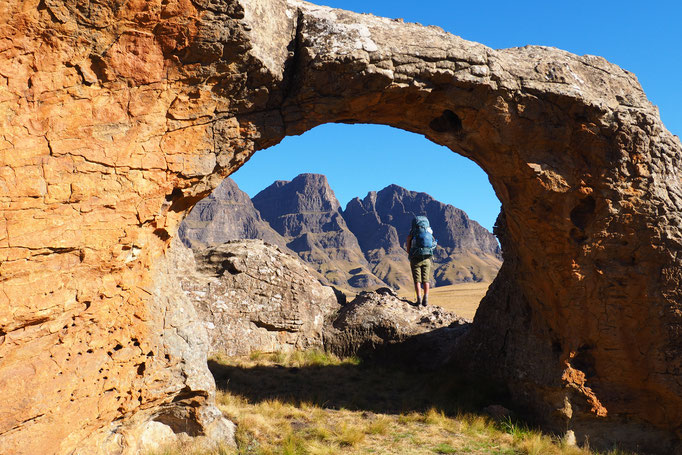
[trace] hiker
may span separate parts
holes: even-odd
[[[433,232],[426,216],[417,216],[413,219],[410,232],[406,241],[407,248],[417,299],[416,306],[427,306],[432,264],[432,258],[437,242],[433,237]]]

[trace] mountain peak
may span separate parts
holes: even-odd
[[[308,184],[328,185],[328,181],[326,176],[322,174],[310,173],[301,173],[294,178],[291,182],[304,182]]]
[[[500,264],[499,247],[494,236],[454,206],[441,203],[426,193],[411,191],[396,184],[389,185],[379,191],[370,191],[363,199],[353,198],[342,211],[325,175],[312,173],[303,173],[290,180],[276,180],[251,200],[229,178],[208,198],[198,204],[182,225],[181,236],[192,243],[206,244],[240,235],[246,238],[261,237],[297,254],[315,267],[328,282],[350,289],[367,288],[385,283],[397,288],[411,288],[412,284],[404,243],[415,215],[427,215],[439,244],[434,260],[434,279],[438,285],[462,281],[492,280]]]
[[[287,214],[303,212],[340,211],[340,205],[325,176],[321,174],[306,173],[300,174],[290,181],[277,181],[259,193],[252,199],[254,204],[266,219],[273,219]]]

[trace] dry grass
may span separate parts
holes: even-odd
[[[388,454],[422,455],[463,453],[477,455],[591,455],[589,450],[565,445],[559,440],[510,420],[498,422],[476,412],[490,395],[484,391],[472,392],[471,386],[459,382],[446,372],[414,373],[385,367],[361,365],[357,359],[339,359],[316,350],[302,353],[276,354],[256,353],[248,357],[230,358],[222,356],[212,359],[211,364],[219,389],[217,397],[218,406],[226,416],[237,424],[237,449],[196,452],[191,450],[158,452],[158,455],[194,454],[199,455],[275,455]]]
[[[439,306],[458,315],[469,319],[473,319],[480,302],[485,295],[491,282],[482,282],[480,283],[466,283],[436,287],[431,289],[429,295],[429,304]],[[416,299],[414,291],[401,290],[398,294],[402,297],[412,300]]]

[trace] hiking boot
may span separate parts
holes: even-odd
[[[428,299],[425,295],[421,303],[421,305],[425,307],[427,306],[427,301]]]

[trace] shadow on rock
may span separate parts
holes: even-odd
[[[325,349],[341,357],[358,356],[374,363],[399,363],[423,369],[433,369],[440,368],[450,363],[458,340],[469,328],[471,322],[437,306],[416,306],[408,301],[400,298],[389,288],[381,288],[374,292],[362,292],[351,302],[343,306],[332,323],[326,326],[323,334]]]

